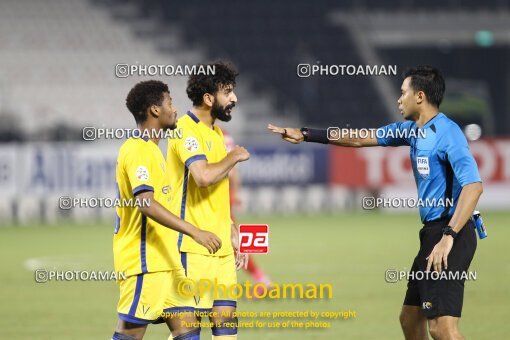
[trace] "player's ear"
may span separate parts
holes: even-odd
[[[417,91],[416,96],[416,100],[417,104],[421,104],[424,101],[425,97],[425,93],[422,91]]]
[[[203,103],[208,106],[211,107],[213,106],[214,102],[214,96],[209,93],[205,93],[203,96]]]
[[[155,117],[159,117],[160,113],[160,108],[156,105],[151,105],[150,108],[149,113]]]

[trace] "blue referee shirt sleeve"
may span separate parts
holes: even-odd
[[[444,136],[443,144],[447,159],[450,164],[457,179],[462,187],[468,184],[479,182],[481,182],[481,180],[476,162],[469,149],[467,141],[464,135],[458,125],[454,124]]]
[[[379,146],[395,146],[410,145],[409,138],[409,131],[412,127],[412,122],[408,121],[403,122],[398,122],[387,125],[379,128],[376,133],[376,138]]]

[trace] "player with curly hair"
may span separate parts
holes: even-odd
[[[237,252],[238,231],[230,216],[229,172],[237,163],[248,160],[250,155],[244,147],[236,146],[227,153],[223,132],[215,123],[218,120],[225,122],[232,120],[231,112],[238,101],[234,89],[238,72],[231,64],[219,61],[209,64],[214,66],[214,75],[193,75],[188,78],[187,93],[194,107],[178,120],[178,128],[182,130],[182,139],[170,139],[168,145],[167,163],[175,196],[172,205],[172,211],[183,219],[218,235],[222,241],[222,247],[215,255],[205,251],[191,238],[183,233],[179,235],[178,244],[182,262],[187,277],[197,283],[206,281],[228,289],[238,282],[236,270],[246,266],[248,257]],[[210,320],[213,324],[212,331],[214,339],[237,338],[237,320],[234,314],[237,304],[235,299],[220,288],[217,292],[209,290],[195,296],[196,308],[202,311],[211,311]]]
[[[135,340],[143,338],[148,324],[160,318],[163,312],[177,308],[182,312],[186,306],[193,313],[192,298],[185,299],[178,294],[178,281],[185,278],[183,269],[175,242],[177,235],[176,231],[187,235],[208,253],[213,253],[222,247],[220,239],[212,233],[198,228],[170,213],[171,188],[168,182],[169,176],[163,155],[158,146],[160,134],[151,133],[176,129],[176,113],[167,85],[159,81],[151,80],[138,83],[132,88],[127,97],[126,104],[129,110],[133,115],[143,138],[129,138],[120,149],[117,162],[116,175],[119,199],[146,202],[151,204],[131,207],[118,207],[113,241],[114,263],[115,271],[125,273],[126,279],[119,280],[120,296],[117,309],[119,318],[112,340]],[[182,318],[165,318],[167,323],[176,339],[198,339],[199,329],[182,326]],[[192,313],[186,319],[191,325],[196,319]]]

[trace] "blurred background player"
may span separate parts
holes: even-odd
[[[185,275],[175,243],[177,231],[188,235],[212,254],[221,247],[221,241],[217,236],[207,231],[200,230],[169,212],[170,190],[164,157],[158,146],[159,140],[158,132],[176,128],[176,111],[173,106],[167,85],[159,81],[144,81],[135,85],[128,94],[125,104],[133,115],[142,134],[148,137],[128,139],[122,146],[119,152],[116,175],[120,199],[137,199],[151,202],[148,206],[118,208],[113,243],[115,271],[124,272],[127,278],[120,281],[120,298],[118,304],[119,321],[112,339],[117,340],[142,339],[148,324],[159,318],[165,309],[178,306],[181,312],[185,306],[192,311],[192,299],[185,300],[177,292],[177,281]],[[189,329],[181,324],[182,319],[168,319],[167,323],[176,339],[199,339],[199,329]],[[194,317],[190,315],[185,321],[193,321]]]
[[[389,124],[379,129],[377,135],[359,139],[353,129],[348,134],[342,133],[332,134],[327,130],[303,128],[299,129],[268,126],[271,131],[281,134],[283,140],[296,144],[306,141],[352,147],[391,146],[410,146],[410,158],[418,192],[418,198],[425,202],[437,202],[453,200],[453,204],[426,204],[418,208],[423,226],[419,233],[420,243],[419,251],[412,264],[411,272],[423,274],[422,279],[410,277],[400,317],[401,326],[406,339],[428,339],[427,320],[430,334],[434,339],[464,339],[458,327],[463,305],[465,279],[460,276],[467,272],[476,251],[477,241],[471,217],[483,190],[477,165],[470,151],[466,138],[457,124],[439,111],[445,90],[445,81],[439,70],[430,66],[418,66],[405,71],[401,88],[401,94],[397,102],[400,113],[406,121]],[[431,269],[438,273],[443,271],[452,272],[458,276],[438,279],[425,275]],[[328,140],[329,134],[336,137]],[[417,131],[425,131],[421,136]]]
[[[172,211],[184,219],[218,235],[222,241],[222,247],[214,256],[205,251],[189,237],[179,234],[178,245],[181,254],[181,261],[187,277],[198,283],[205,280],[229,287],[237,283],[236,269],[246,266],[247,256],[233,251],[237,248],[238,231],[230,216],[230,199],[228,173],[238,163],[249,159],[248,150],[238,146],[227,152],[222,131],[215,123],[217,119],[226,122],[231,120],[231,112],[237,101],[234,89],[238,72],[232,65],[219,61],[213,63],[215,70],[214,75],[193,75],[188,78],[187,93],[193,104],[193,109],[179,119],[178,128],[182,130],[182,138],[169,140],[167,160],[169,168],[172,188],[175,192],[175,197],[172,202]],[[212,329],[213,338],[220,339],[226,336],[234,339],[237,335],[237,319],[230,313],[236,310],[237,302],[229,296],[216,297],[211,290],[202,296],[195,296],[196,309],[217,312],[219,316],[210,318],[215,325]]]
[[[242,184],[240,172],[235,166],[229,173],[230,204],[231,208],[231,217],[234,223],[237,224],[235,216],[236,211],[242,206],[242,202],[239,196]],[[272,282],[270,278],[256,262],[253,256],[249,256],[247,267],[243,269],[253,278],[256,283],[262,283],[268,287]],[[233,138],[227,131],[223,129],[223,133],[227,150],[228,153],[235,148],[235,143]],[[263,296],[263,287],[257,287],[258,292],[257,296]]]

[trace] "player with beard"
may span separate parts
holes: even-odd
[[[169,140],[168,147],[167,161],[172,190],[176,194],[172,199],[172,211],[186,221],[218,235],[222,242],[222,247],[217,253],[213,254],[203,250],[201,246],[188,236],[181,233],[176,241],[181,255],[181,260],[186,276],[198,286],[200,282],[208,282],[227,289],[209,290],[194,295],[197,310],[211,312],[210,319],[213,325],[213,339],[235,339],[237,335],[237,319],[234,315],[237,305],[236,300],[227,294],[229,288],[237,283],[236,270],[247,266],[247,256],[237,252],[238,231],[230,216],[229,171],[239,162],[248,160],[250,155],[244,147],[236,146],[227,153],[223,133],[219,126],[215,125],[216,120],[227,122],[231,120],[231,112],[237,101],[234,89],[238,73],[233,65],[220,61],[212,63],[215,71],[214,75],[191,75],[188,81],[187,93],[194,107],[178,120],[178,127],[182,132],[182,138]]]
[[[119,200],[149,202],[149,205],[118,207],[113,241],[114,263],[115,271],[125,273],[127,279],[119,280],[120,296],[117,309],[119,318],[112,340],[135,340],[142,339],[148,325],[160,317],[163,310],[178,306],[182,311],[184,306],[193,311],[193,298],[186,299],[178,294],[178,283],[185,278],[178,251],[174,241],[178,232],[186,234],[203,247],[206,252],[215,253],[222,245],[217,236],[209,232],[199,229],[170,213],[171,188],[168,182],[168,175],[164,157],[158,146],[160,131],[176,128],[176,113],[167,85],[159,81],[151,80],[137,83],[127,95],[126,104],[129,110],[133,115],[143,138],[129,138],[120,149],[117,162],[116,175]],[[166,322],[176,339],[198,339],[199,328],[182,326],[182,319],[166,318]],[[193,313],[189,313],[185,320],[192,326],[195,319]]]

